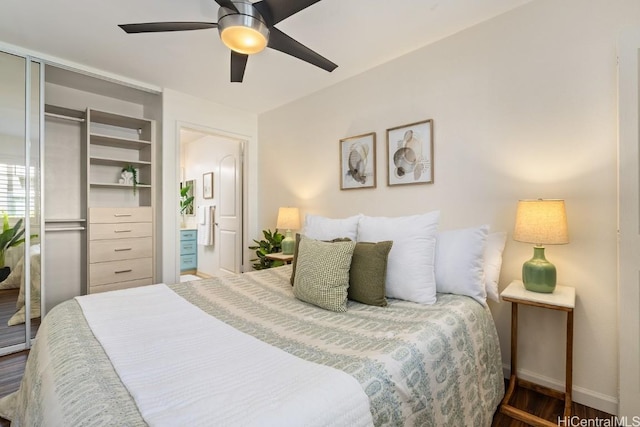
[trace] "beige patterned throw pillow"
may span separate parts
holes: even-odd
[[[331,243],[313,240],[302,236],[299,245],[293,291],[296,298],[328,310],[339,312],[347,312],[347,292],[349,284],[349,272],[353,253],[356,243],[351,241]]]

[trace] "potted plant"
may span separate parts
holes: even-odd
[[[253,264],[253,269],[258,270],[265,269],[284,265],[284,262],[279,260],[273,260],[266,258],[267,254],[281,252],[281,244],[284,237],[276,228],[274,232],[270,230],[263,230],[264,240],[259,241],[254,239],[254,242],[258,245],[250,246],[249,249],[256,250],[256,254],[258,258],[252,259],[249,261],[259,261]]]
[[[137,174],[139,174],[137,170],[133,165],[129,164],[124,167],[123,167],[121,172],[125,173],[129,173],[133,176],[132,177],[133,192],[135,195],[137,186],[139,183]]]
[[[0,282],[4,281],[10,274],[10,267],[5,265],[5,259],[7,250],[12,247],[18,246],[26,240],[22,237],[25,232],[24,228],[22,227],[23,219],[19,219],[13,227],[10,226],[8,213],[4,212],[3,215],[3,221],[2,232],[0,235]],[[37,237],[37,235],[31,235],[31,239]]]
[[[191,214],[193,213],[193,206],[194,196],[190,195],[191,185],[186,185],[181,187],[180,192],[180,213],[183,215],[188,213]]]

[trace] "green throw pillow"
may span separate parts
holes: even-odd
[[[387,259],[393,243],[392,241],[383,241],[378,243],[358,242],[355,247],[351,263],[348,293],[348,298],[365,304],[383,307],[387,305],[387,301],[385,297],[385,282],[387,267]]]
[[[335,312],[347,312],[347,290],[349,286],[349,272],[353,253],[356,243],[351,241],[345,242],[328,243],[307,238],[303,236],[299,241],[296,267],[297,271],[295,276],[293,290],[295,297],[301,300]]]
[[[292,273],[290,279],[290,283],[293,287],[295,278],[298,252],[299,244],[301,236],[299,233],[296,233],[295,245],[294,254],[292,262]],[[352,240],[348,238],[337,238],[327,242],[347,242]]]

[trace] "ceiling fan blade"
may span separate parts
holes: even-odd
[[[337,64],[334,63],[308,48],[290,37],[276,28],[272,26],[269,37],[268,47],[290,55],[330,72],[337,68]]]
[[[238,10],[231,0],[214,0],[222,7],[224,7],[232,10],[236,12],[238,12]]]
[[[263,0],[253,4],[253,5],[258,11],[267,21],[270,26],[274,25],[281,21],[298,12],[316,3],[321,0]]]
[[[248,55],[235,52],[236,51],[231,51],[231,82],[242,82],[248,58]]]
[[[143,23],[127,24],[117,25],[127,33],[131,34],[136,33],[162,32],[195,30],[215,28],[217,27],[217,23],[200,22],[154,22],[150,23]]]

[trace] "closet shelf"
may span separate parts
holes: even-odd
[[[122,167],[128,165],[132,165],[135,167],[150,166],[152,162],[148,161],[121,159],[107,158],[107,157],[90,156],[90,163],[93,165],[118,166]]]
[[[90,186],[94,187],[111,188],[133,188],[133,185],[129,184],[110,183],[102,182],[92,182],[91,181]],[[151,185],[147,184],[137,184],[136,188],[138,189],[142,189],[151,188]]]
[[[142,119],[103,111],[91,110],[91,122],[98,123],[131,129],[139,129],[148,127],[149,123],[149,119]]]
[[[57,106],[49,104],[45,104],[45,117],[55,118],[60,119],[73,121],[78,122],[85,122],[85,112]]]
[[[91,144],[95,145],[99,145],[120,148],[135,149],[139,150],[151,147],[151,142],[142,140],[118,137],[100,134],[92,133],[91,132],[90,137]]]
[[[52,223],[85,223],[86,219],[83,218],[73,219],[53,218],[47,219],[45,217],[45,224]]]

